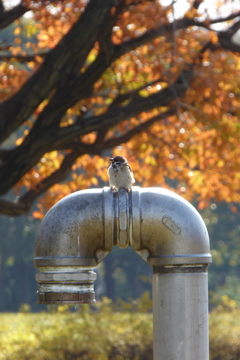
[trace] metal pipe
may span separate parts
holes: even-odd
[[[203,266],[193,266],[153,267],[153,310],[154,348],[154,360],[209,360],[208,325],[208,296],[207,265]]]
[[[39,271],[36,275],[36,279],[39,283],[38,294],[38,300],[40,304],[67,303],[75,304],[84,303],[91,303],[95,301],[94,282],[96,279],[96,273],[94,272],[92,267],[74,266],[69,267],[65,266],[48,266],[44,267],[39,267]]]
[[[105,189],[101,191],[93,189],[74,193],[66,197],[53,206],[45,216],[40,225],[36,242],[34,264],[38,268],[38,272],[35,277],[39,284],[38,295],[38,301],[40,304],[83,303],[91,303],[95,301],[94,282],[96,275],[93,269],[111,250],[112,246],[113,221],[112,216],[112,195],[108,190],[105,197]],[[106,197],[108,206],[104,208],[104,200]]]
[[[93,283],[96,277],[93,269],[111,250],[113,245],[118,245],[121,249],[130,246],[146,261],[153,266],[153,304],[154,338],[154,360],[208,360],[208,303],[207,280],[207,266],[211,261],[208,233],[202,218],[189,202],[172,192],[159,188],[144,188],[134,187],[130,193],[121,188],[117,193],[113,193],[110,188],[94,189],[76,192],[66,197],[59,202],[47,213],[40,226],[37,239],[34,262],[39,271],[35,278],[39,284],[38,298],[40,303],[90,303],[95,301]]]

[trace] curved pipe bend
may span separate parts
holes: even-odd
[[[41,222],[37,238],[34,264],[40,269],[36,277],[40,285],[39,296],[39,303],[66,302],[89,302],[94,301],[93,282],[95,278],[93,269],[111,250],[113,245],[117,245],[122,248],[130,246],[146,261],[154,266],[194,265],[207,264],[211,262],[208,233],[201,217],[191,204],[179,196],[170,191],[159,188],[147,188],[133,187],[132,191],[128,192],[124,189],[120,189],[118,193],[113,193],[109,187],[101,189],[94,189],[79,191],[67,196],[52,207]],[[88,297],[82,295],[87,293],[92,295]],[[57,292],[63,295],[56,296]]]
[[[132,243],[133,249],[148,262],[152,265],[176,265],[207,264],[211,262],[209,239],[206,227],[201,217],[194,207],[187,201],[178,195],[170,191],[160,188],[139,188],[132,191],[133,234]]]

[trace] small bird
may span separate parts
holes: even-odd
[[[132,170],[128,163],[127,159],[123,156],[119,155],[109,159],[110,162],[111,160],[111,164],[108,170],[109,182],[110,186],[113,191],[118,191],[119,188],[124,188],[128,191],[130,191],[132,187],[133,183],[135,183],[135,181]]]

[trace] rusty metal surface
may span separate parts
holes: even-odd
[[[41,293],[39,290],[38,295],[38,303],[41,304],[77,304],[86,303],[90,304],[95,302],[95,294],[94,292],[90,293],[84,293],[78,292],[74,293],[64,292],[45,292]]]

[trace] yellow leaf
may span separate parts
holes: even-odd
[[[98,181],[96,177],[91,177],[91,183],[94,185],[98,185]]]
[[[41,63],[43,61],[42,57],[37,55],[36,57],[35,55],[35,60],[39,63]]]

